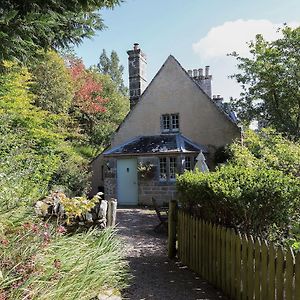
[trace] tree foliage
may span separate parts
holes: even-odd
[[[0,18],[0,36],[1,40],[0,49],[0,60],[7,60],[16,59],[22,62],[26,61],[37,53],[38,50],[52,48],[64,48],[72,44],[80,44],[83,38],[92,37],[96,30],[100,30],[105,27],[99,11],[102,8],[112,8],[119,4],[121,0],[56,0],[52,1],[26,0],[22,1],[16,0],[2,0],[0,6],[1,15]]]
[[[87,115],[94,114],[106,111],[104,104],[108,101],[99,95],[102,91],[102,85],[96,81],[92,73],[88,71],[85,67],[83,63],[80,59],[74,59],[69,62],[70,67],[69,70],[75,86],[75,94],[73,102],[73,106],[79,108],[81,112]]]
[[[101,56],[100,54],[99,62],[97,65],[97,67],[100,73],[107,75],[109,75],[111,78],[115,83],[118,88],[118,89],[122,94],[127,95],[128,91],[124,84],[123,79],[123,74],[124,68],[120,63],[119,57],[115,51],[112,51],[110,57],[107,56],[105,49],[103,49]]]
[[[22,175],[20,194],[10,200],[11,203],[22,201],[31,201],[35,198],[41,196],[55,185],[63,185],[75,194],[82,194],[88,187],[88,179],[85,160],[74,151],[72,144],[66,141],[69,135],[66,125],[65,118],[40,109],[33,105],[35,96],[29,89],[29,85],[31,80],[31,76],[27,69],[18,67],[10,63],[6,65],[6,71],[0,75],[0,128],[1,132],[0,147],[0,158],[2,165],[1,171],[3,178],[10,178],[9,174]],[[7,180],[3,185],[4,190],[14,190]],[[73,173],[67,172],[65,166],[72,164],[74,170]],[[74,189],[72,175],[76,175],[77,189]]]
[[[280,134],[276,133],[273,129],[266,128],[257,133],[251,130],[246,131],[242,142],[236,142],[229,146],[228,151],[229,157],[229,163],[242,166],[246,168],[250,167],[251,168],[255,167],[278,170],[287,175],[291,175],[295,177],[300,177],[300,146],[299,142],[293,142],[285,138]]]
[[[265,40],[262,35],[257,35],[255,41],[249,43],[251,58],[242,57],[235,53],[231,54],[238,60],[238,67],[241,72],[232,76],[241,84],[243,91],[240,98],[233,100],[234,106],[241,120],[247,124],[254,120],[258,121],[265,126],[272,126],[278,131],[287,135],[293,138],[299,139],[300,135],[300,27],[293,29],[285,27],[281,31],[283,36],[279,39],[271,42]]]
[[[33,82],[31,88],[32,91],[35,96],[35,105],[51,112],[56,113],[67,113],[72,103],[74,96],[74,88],[70,74],[66,67],[63,59],[54,51],[50,51],[41,55],[40,59],[31,67],[32,78]]]
[[[111,135],[124,118],[128,111],[129,107],[129,103],[128,98],[123,95],[119,90],[116,83],[111,78],[109,75],[100,74],[96,68],[86,69],[81,60],[76,58],[71,58],[68,64],[70,69],[71,75],[73,79],[75,87],[75,94],[72,111],[71,113],[73,118],[76,119],[84,134],[86,134],[87,138],[86,142],[91,146],[99,150],[108,144]]]

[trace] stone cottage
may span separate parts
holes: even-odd
[[[151,197],[155,197],[159,203],[163,203],[175,198],[175,186],[176,174],[193,169],[196,157],[202,152],[210,169],[214,167],[213,159],[215,151],[219,148],[231,142],[236,138],[240,137],[240,129],[237,125],[234,114],[223,109],[222,98],[218,96],[212,97],[211,83],[212,77],[209,73],[209,68],[186,71],[173,56],[169,56],[147,88],[146,74],[146,57],[137,44],[134,44],[134,48],[128,51],[129,71],[130,111],[111,139],[111,144],[105,151],[93,160],[92,165],[93,176],[92,181],[92,195],[104,189],[105,198],[117,198],[120,205],[151,204]]]

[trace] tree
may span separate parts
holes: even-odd
[[[300,135],[300,32],[300,27],[293,29],[286,26],[282,30],[282,38],[271,42],[266,41],[262,35],[257,35],[255,42],[250,42],[249,46],[252,57],[242,57],[235,53],[230,54],[238,59],[238,67],[242,72],[232,76],[242,85],[243,91],[239,99],[232,100],[233,105],[242,121],[247,124],[255,120],[266,126],[271,126],[280,132],[285,134],[292,138],[299,139]]]
[[[89,145],[98,151],[108,144],[110,136],[122,121],[127,113],[129,108],[129,99],[120,92],[117,85],[110,76],[99,73],[99,71],[96,67],[88,69],[87,70],[81,60],[75,57],[71,56],[68,63],[75,86],[75,94],[71,111],[72,116],[78,123],[83,132],[87,137],[86,145],[87,141]]]
[[[91,142],[95,145],[102,147],[107,146],[109,143],[110,137],[121,123],[127,114],[129,110],[129,101],[128,97],[123,95],[119,90],[117,84],[113,81],[109,75],[100,74],[94,69],[95,77],[102,85],[102,89],[101,96],[108,100],[105,106],[106,110],[104,113],[96,115],[97,121],[92,134],[91,138]]]
[[[56,113],[67,113],[71,105],[74,95],[73,83],[69,72],[65,65],[64,60],[53,50],[42,55],[41,59],[37,61],[31,69],[33,76],[33,82],[30,90],[36,95],[35,100],[35,105],[51,112]]]
[[[125,86],[123,80],[123,74],[124,68],[121,64],[120,66],[120,61],[118,56],[116,52],[114,51],[111,52],[110,59],[107,55],[105,49],[103,49],[101,56],[100,54],[99,62],[97,65],[97,67],[100,73],[109,75],[116,84],[119,90],[123,95],[127,95],[128,91],[128,90]]]
[[[75,94],[73,102],[74,106],[79,108],[83,113],[88,114],[95,114],[106,110],[104,105],[108,100],[100,96],[102,89],[101,83],[97,82],[94,77],[92,72],[88,71],[85,67],[83,63],[79,58],[74,60],[70,61],[70,73],[74,82],[75,86]]]
[[[2,0],[0,6],[1,15],[0,18],[0,35],[1,39],[0,50],[0,61],[5,60],[17,59],[19,61],[24,62],[29,58],[35,56],[38,50],[45,49],[64,48],[72,44],[79,44],[86,37],[92,37],[96,30],[102,30],[105,26],[98,10],[102,8],[112,8],[119,4],[121,0],[56,0],[52,1],[26,0],[22,1],[16,0]]]

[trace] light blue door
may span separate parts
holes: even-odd
[[[138,205],[138,195],[137,172],[137,159],[117,159],[117,185],[118,205]]]

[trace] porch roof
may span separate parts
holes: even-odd
[[[117,146],[104,152],[103,155],[142,155],[153,154],[184,153],[198,153],[201,151],[204,153],[208,153],[207,147],[200,145],[196,144],[180,134],[162,134],[164,135],[146,136],[139,136],[132,139],[128,141],[123,144]]]

